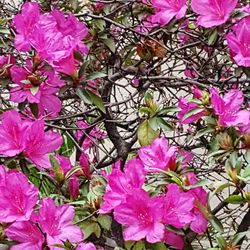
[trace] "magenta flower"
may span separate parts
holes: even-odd
[[[28,125],[23,123],[17,111],[11,110],[12,111],[7,111],[3,113],[2,118],[2,122],[0,126],[0,154],[3,155],[11,157],[15,156],[21,153],[25,148],[25,146],[26,132],[28,128]]]
[[[12,23],[18,33],[15,38],[15,46],[18,50],[26,52],[30,49],[30,43],[29,41],[35,26],[39,19],[40,15],[39,5],[37,3],[33,2],[28,2],[28,3],[23,4],[21,13],[16,15],[13,19],[13,23]]]
[[[133,193],[126,195],[126,201],[122,203],[117,207],[115,208],[114,215],[116,221],[125,226],[123,235],[125,241],[129,240],[138,241],[145,238],[148,242],[153,243],[158,242],[162,240],[164,236],[165,227],[162,223],[163,211],[159,203],[161,201],[156,197],[150,198],[146,192],[140,189],[138,189]]]
[[[38,189],[33,185],[29,183],[27,177],[23,173],[14,171],[10,171],[5,174],[5,180],[0,181],[0,222],[8,223],[16,221],[28,221],[33,211],[33,209],[36,204],[38,197]]]
[[[89,159],[87,154],[83,152],[82,152],[80,156],[79,162],[81,167],[82,167],[82,171],[84,176],[88,179],[90,179],[91,174],[90,172]]]
[[[58,88],[64,84],[53,71],[36,70],[35,73],[32,73],[32,65],[28,60],[26,67],[22,67],[15,65],[10,70],[12,80],[13,80],[16,86],[11,88],[10,95],[12,101],[14,102],[21,103],[27,101],[30,103],[37,103],[39,108],[40,115],[44,115],[45,113],[52,114],[57,114],[61,109],[61,103],[59,99],[55,94],[58,92]]]
[[[94,244],[92,243],[81,243],[77,246],[76,250],[96,250],[96,248]]]
[[[77,175],[77,173],[74,173],[69,179],[69,181],[68,186],[70,195],[73,199],[77,197],[78,197],[79,193],[79,183]],[[60,167],[64,175],[65,176],[73,167],[70,161],[67,157],[59,155],[56,155],[55,157],[58,161]],[[54,175],[51,170],[51,175],[54,176]]]
[[[29,221],[24,221],[20,222],[15,222],[5,229],[6,236],[10,239],[18,242],[20,243],[11,247],[12,250],[40,250],[42,249],[42,245],[44,241],[44,238],[41,232],[37,226],[33,223]]]
[[[162,201],[164,201],[163,205],[164,207],[164,222],[173,226],[177,228],[181,228],[186,225],[193,221],[193,216],[191,212],[194,206],[194,198],[191,194],[187,193],[181,192],[177,184],[169,184],[168,186],[168,190],[166,195]]]
[[[165,170],[169,168],[171,169],[172,163],[175,162],[175,158],[177,151],[177,147],[171,146],[171,148],[168,144],[168,143],[167,139],[163,138],[158,138],[153,141],[151,145],[142,147],[139,151],[138,154],[147,172],[157,172],[161,170]]]
[[[22,120],[20,116],[17,111],[12,110],[4,112],[2,119],[2,123],[0,126],[0,154],[7,156],[15,156],[23,152],[25,156],[31,160],[36,166],[47,168],[51,167],[48,154],[59,148],[62,143],[62,139],[61,135],[57,133],[52,131],[44,132],[44,122],[40,120],[33,122],[26,120]]]
[[[152,4],[156,9],[155,13],[150,19],[151,22],[154,23],[159,23],[160,25],[164,25],[168,24],[171,20],[173,18],[180,19],[184,17],[186,13],[187,8],[186,5],[186,0],[151,0]]]
[[[231,52],[231,56],[232,56],[236,64],[240,66],[249,67],[250,65],[250,45],[249,47],[250,41],[250,27],[249,29],[250,21],[250,16],[249,16],[245,18],[244,18],[237,24],[233,27],[233,31],[226,36],[227,42]]]
[[[52,152],[59,148],[62,143],[62,139],[61,135],[57,133],[52,131],[44,132],[44,121],[40,120],[39,120],[32,123],[26,136],[25,145],[24,155],[28,158],[37,166],[43,168],[51,168],[51,166],[48,153]]]
[[[229,19],[232,12],[235,8],[238,2],[238,0],[191,0],[191,7],[194,12],[199,15],[198,19],[197,20],[198,25],[203,26],[201,27],[209,28],[217,26],[223,24]]]
[[[201,212],[197,205],[196,206],[196,202],[198,202],[205,207],[206,207],[207,203],[207,192],[201,187],[196,187],[191,189],[187,192],[190,194],[194,197],[195,201],[194,203],[194,207],[192,211],[193,216],[193,220],[190,224],[191,231],[192,230],[197,233],[200,234],[204,233],[206,230],[208,225],[208,221],[207,220]],[[187,177],[187,181],[189,185],[193,185],[197,182],[197,178],[195,174],[194,173],[190,173],[185,177]]]
[[[73,225],[72,221],[74,217],[74,207],[69,205],[56,206],[54,202],[51,198],[46,198],[41,201],[41,207],[39,210],[38,214],[34,214],[34,220],[39,223],[41,228],[42,232],[46,234],[46,240],[48,245],[51,250],[57,250],[57,247],[52,246],[55,244],[63,244],[64,241],[68,240],[73,243],[77,243],[83,241],[83,234],[81,230],[78,226]]]
[[[93,146],[95,141],[97,140],[101,140],[107,137],[106,132],[102,130],[97,127],[95,127],[91,129],[90,133],[88,133],[88,135],[80,130],[77,130],[76,135],[77,139],[80,140],[82,136],[86,136],[86,137],[83,141],[82,146],[84,150],[87,150]],[[82,129],[85,130],[89,128],[89,124],[87,122],[83,121],[77,121],[77,127]]]
[[[82,43],[82,39],[87,35],[88,31],[87,27],[82,22],[78,21],[74,15],[70,14],[66,17],[65,17],[63,12],[56,10],[46,14],[41,14],[39,11],[39,5],[34,3],[25,3],[22,8],[22,12],[14,17],[13,26],[16,28],[17,34],[15,38],[15,42],[16,48],[22,51],[28,51],[31,47],[35,49],[42,60],[46,60],[57,71],[67,74],[72,75],[76,70],[74,57],[73,53],[77,51],[87,55],[88,50],[87,46]]]
[[[142,164],[140,160],[136,159],[131,159],[126,165],[123,173],[120,169],[120,165],[116,163],[116,168],[114,168],[112,172],[108,178],[108,183],[104,197],[104,201],[99,212],[102,213],[108,213],[119,205],[126,199],[126,195],[130,193],[135,189],[141,188],[145,180],[146,175]]]
[[[248,125],[250,117],[250,112],[246,110],[240,110],[244,100],[244,96],[242,92],[240,90],[234,89],[230,90],[229,92],[225,94],[224,98],[222,98],[219,94],[217,89],[213,88],[210,89],[211,97],[211,103],[214,110],[214,112],[219,118],[219,124],[222,126],[230,127],[231,126],[241,126]]]
[[[188,102],[185,98],[181,97],[179,100],[178,106],[181,110],[179,111],[177,116],[180,124],[189,124],[197,121],[206,114],[205,110],[201,110],[199,111],[198,109],[200,107],[196,104],[191,102]],[[198,112],[195,112],[195,114],[189,116],[188,118],[184,119],[184,117],[189,111],[193,110],[196,109],[198,110]]]
[[[172,246],[179,250],[183,250],[184,246],[184,242],[183,237],[168,230],[165,230],[164,238],[164,242],[171,246]]]

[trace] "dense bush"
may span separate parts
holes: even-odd
[[[248,249],[250,245],[247,236],[250,224],[250,104],[249,100],[250,54],[250,6],[244,0],[115,0],[89,1],[71,0],[65,1],[55,0],[41,1],[19,3],[0,2],[0,67],[1,115],[0,134],[0,242],[14,250],[66,249],[71,250],[118,249],[135,250],[197,249],[224,250]]]

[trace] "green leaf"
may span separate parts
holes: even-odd
[[[208,45],[211,46],[215,44],[218,38],[218,33],[216,29],[211,33],[211,34],[208,39]]]
[[[222,233],[223,233],[224,229],[222,224],[218,218],[214,216],[213,215],[210,219],[210,222],[212,226],[217,232]]]
[[[208,158],[214,157],[220,155],[221,155],[227,152],[227,150],[219,150],[214,152],[213,152],[208,155]]]
[[[243,171],[242,175],[240,176],[244,178],[250,177],[250,165],[248,165]]]
[[[80,223],[79,224],[80,228],[82,228],[84,232],[84,239],[86,240],[91,234],[95,234],[98,239],[101,235],[101,229],[98,223],[93,221],[84,221]]]
[[[82,100],[86,103],[88,104],[92,104],[92,100],[88,93],[84,90],[82,90],[78,88],[76,89],[76,93],[80,98]]]
[[[103,229],[110,230],[111,228],[112,218],[108,215],[99,215],[97,219],[98,223],[100,224]]]
[[[138,134],[138,139],[141,146],[149,145],[154,139],[158,137],[160,132],[158,130],[156,131],[151,128],[149,124],[148,120],[146,120],[140,124],[137,132]]]
[[[87,89],[84,91],[87,92],[87,93],[90,97],[93,104],[98,107],[98,109],[102,111],[104,113],[106,113],[106,111],[102,98],[94,93]]]
[[[197,139],[205,135],[206,134],[211,133],[215,130],[213,128],[207,127],[205,128],[204,128],[198,131],[194,137],[194,139]]]
[[[205,110],[202,108],[196,108],[194,109],[189,110],[185,115],[184,115],[182,120],[184,121],[188,118],[201,112]]]
[[[92,80],[105,77],[107,76],[107,74],[103,72],[94,72],[90,73],[87,77],[86,80]]]
[[[106,110],[103,102],[100,96],[97,95],[91,91],[87,89],[79,89],[79,87],[76,91],[76,93],[85,103],[90,104],[94,104],[100,110],[104,113],[106,113]]]
[[[225,202],[233,204],[242,204],[246,202],[246,200],[240,195],[232,195],[230,196],[224,200]]]
[[[150,250],[168,250],[168,249],[165,245],[164,243],[156,243],[154,244],[150,244]]]
[[[161,128],[165,131],[173,131],[173,127],[162,118],[161,117],[159,118],[158,116],[158,123]]]
[[[39,89],[39,87],[33,87],[29,89],[31,90],[30,91],[32,95],[36,95],[38,93]]]
[[[170,106],[165,108],[164,108],[158,111],[157,115],[159,116],[164,115],[170,113],[172,113],[177,112],[181,109],[175,106]]]
[[[115,42],[111,39],[107,38],[108,39],[101,39],[105,45],[109,48],[111,52],[115,53],[116,51],[116,46]]]
[[[133,250],[146,250],[144,241],[140,241],[136,242],[137,243],[133,246]]]
[[[127,250],[131,250],[133,246],[135,243],[135,241],[127,241],[123,244],[125,245],[125,249]]]
[[[234,236],[232,240],[233,246],[235,246],[246,236],[247,232],[247,231],[239,233],[238,233]]]
[[[100,19],[96,19],[95,21],[94,19],[94,23],[100,31],[103,31],[104,30],[106,26],[106,22],[104,20]]]
[[[217,235],[216,236],[216,240],[218,244],[221,249],[225,249],[227,245],[227,243],[225,239],[219,234]]]

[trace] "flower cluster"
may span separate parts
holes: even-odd
[[[14,110],[3,112],[2,121],[0,127],[0,154],[8,157],[19,156],[21,155],[26,157],[39,168],[49,168],[51,167],[48,153],[52,152],[59,148],[62,143],[62,137],[56,132],[50,131],[44,132],[44,120],[38,120],[34,121],[21,117],[19,113]]]
[[[72,221],[74,217],[74,208],[69,205],[56,206],[54,202],[51,198],[43,198],[38,205],[38,190],[34,185],[29,183],[27,178],[23,173],[16,171],[6,171],[6,167],[2,166],[0,168],[0,188],[1,192],[0,197],[0,206],[1,210],[0,219],[1,223],[6,223],[4,230],[7,237],[11,240],[17,241],[19,243],[11,248],[13,249],[42,250],[44,246],[48,246],[52,250],[57,249],[56,244],[62,245],[66,241],[68,240],[73,243],[81,243],[83,240],[83,234],[80,228],[72,224]],[[87,249],[85,244],[83,245],[79,245],[77,249]]]
[[[33,48],[37,54],[38,59],[48,62],[56,71],[71,75],[75,72],[76,68],[75,65],[74,52],[78,51],[84,54],[88,53],[88,49],[81,40],[88,34],[88,30],[84,24],[78,21],[74,15],[70,13],[66,18],[62,11],[54,10],[49,13],[41,13],[39,4],[33,2],[23,4],[21,13],[15,16],[13,20],[13,25],[16,30],[17,34],[15,38],[15,48],[21,51],[26,52]]]
[[[144,186],[148,172],[152,172],[171,169],[176,158],[177,148],[168,146],[168,141],[164,138],[158,138],[153,141],[152,145],[143,147],[139,150],[139,157],[128,161],[124,168],[124,173],[120,168],[120,164],[116,163],[111,174],[108,177],[108,184],[104,198],[104,202],[99,212],[106,213],[113,211],[115,220],[124,226],[124,239],[136,241],[146,238],[146,241],[152,243],[164,241],[168,244],[183,250],[183,241],[181,236],[166,229],[166,225],[170,225],[178,229],[188,226],[196,233],[201,234],[207,229],[207,220],[197,206],[195,200],[204,206],[206,206],[207,195],[203,188],[199,187],[191,188],[185,191],[185,187],[195,184],[196,180],[195,175],[190,173],[183,177],[185,180],[182,189],[176,183],[168,183],[164,192],[151,196],[145,191]]]
[[[250,110],[243,107],[244,97],[243,92],[237,89],[232,89],[225,94],[224,97],[220,96],[218,90],[214,87],[210,89],[210,93],[201,91],[197,88],[195,89],[194,94],[195,99],[189,102],[185,98],[181,97],[178,105],[180,109],[178,116],[179,122],[182,124],[189,124],[195,122],[199,120],[205,116],[214,115],[217,121],[216,125],[220,127],[235,127],[243,133],[249,132]]]

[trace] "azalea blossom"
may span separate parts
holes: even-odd
[[[163,212],[162,207],[160,206],[158,197],[154,197],[150,198],[146,192],[141,189],[137,189],[134,193],[126,195],[126,201],[122,203],[117,207],[115,208],[114,215],[116,221],[125,226],[123,234],[125,240],[131,240],[138,241],[145,238],[147,242],[153,243],[158,242],[162,240],[164,236],[165,227],[162,222]]]
[[[38,167],[47,168],[51,167],[48,153],[52,152],[60,147],[62,143],[62,137],[57,133],[52,131],[44,132],[44,121],[40,120],[33,122],[26,120],[21,119],[21,118],[17,111],[12,110],[10,111],[6,111],[2,116],[2,123],[0,126],[0,154],[7,156],[15,156],[22,153]]]
[[[235,8],[238,2],[238,0],[191,0],[191,7],[194,12],[199,15],[197,21],[198,25],[203,26],[201,27],[209,28],[221,25],[223,24],[229,19],[232,12]]]
[[[84,136],[86,135],[86,138],[83,140],[82,145],[82,146],[85,151],[89,149],[93,146],[95,141],[97,140],[101,140],[107,137],[106,132],[105,132],[97,127],[94,127],[93,126],[87,136],[85,133],[80,130],[77,130],[76,135],[77,139],[80,140],[82,136]],[[89,129],[89,125],[87,122],[83,121],[77,121],[77,126],[78,128],[82,128],[84,130]]]
[[[15,65],[10,69],[11,77],[15,84],[15,85],[10,91],[10,97],[13,102],[21,103],[25,101],[32,103],[37,103],[38,105],[40,115],[42,115],[46,112],[52,115],[56,115],[61,109],[61,103],[58,97],[55,94],[59,91],[58,87],[63,86],[64,84],[53,71],[36,70],[33,74],[32,69],[32,65],[28,60],[26,67],[22,67]]]
[[[179,111],[177,116],[180,124],[189,124],[197,121],[206,114],[205,110],[201,109],[197,104],[187,101],[185,98],[181,97],[179,100],[178,106],[181,110]],[[197,109],[197,112],[193,112],[195,113],[191,115],[186,118],[185,117],[185,116],[189,111]]]
[[[78,51],[84,54],[88,52],[87,46],[82,43],[82,39],[87,35],[88,31],[87,27],[83,23],[78,21],[74,15],[70,13],[66,18],[64,13],[58,10],[54,10],[49,13],[43,14],[40,11],[40,6],[36,3],[31,2],[23,4],[22,8],[22,12],[15,16],[12,23],[18,33],[15,37],[15,47],[21,51],[28,51],[31,47],[35,49],[41,59],[47,61],[56,71],[71,75],[73,75],[76,69],[74,57],[73,53]]]
[[[222,97],[219,94],[217,89],[213,88],[210,89],[211,97],[211,103],[214,110],[214,113],[218,116],[219,120],[218,119],[219,125],[228,127],[233,126],[241,126],[248,125],[250,117],[250,112],[247,110],[240,110],[244,100],[244,96],[242,92],[240,90],[234,89],[231,90]]]
[[[96,248],[93,243],[81,243],[77,246],[76,250],[96,250]]]
[[[171,246],[172,246],[179,250],[183,250],[184,246],[184,242],[183,237],[166,229],[164,235],[164,242]]]
[[[2,114],[2,121],[0,125],[0,154],[3,155],[11,157],[20,154],[25,148],[26,131],[28,130],[28,124],[24,123],[23,122],[20,117],[17,111],[11,110],[13,111],[7,111]]]
[[[41,207],[39,210],[38,214],[34,214],[32,220],[36,221],[40,226],[42,232],[46,234],[46,241],[48,245],[51,250],[57,250],[57,247],[53,246],[55,244],[63,244],[64,241],[68,240],[73,243],[80,243],[83,239],[83,234],[81,230],[78,226],[73,225],[72,221],[74,217],[74,207],[69,205],[56,206],[54,202],[51,198],[46,198],[41,201]]]
[[[201,187],[196,187],[191,189],[187,192],[190,194],[194,197],[195,200],[193,210],[191,211],[193,215],[193,219],[190,224],[190,229],[199,234],[200,234],[204,233],[206,230],[208,225],[208,221],[207,220],[200,210],[196,203],[198,202],[199,203],[203,206],[206,207],[207,201],[207,192]],[[188,173],[186,177],[189,185],[193,185],[197,182],[197,178],[195,174],[193,173]]]
[[[164,212],[164,216],[163,221],[167,224],[171,225],[177,228],[180,228],[188,224],[192,221],[193,221],[193,216],[191,212],[194,206],[194,198],[191,194],[183,192],[180,191],[180,189],[177,184],[169,184],[167,188],[167,193],[163,200]]]
[[[167,139],[163,138],[158,138],[153,141],[151,145],[142,147],[139,151],[138,154],[147,172],[157,172],[161,170],[171,169],[172,171],[175,167],[176,155],[177,151],[177,147],[171,146],[169,146]]]
[[[6,236],[10,239],[18,242],[19,244],[15,245],[10,248],[12,250],[40,250],[42,249],[42,245],[44,241],[44,238],[42,233],[36,225],[35,223],[28,221],[23,221],[19,222],[16,222],[12,224],[5,229]]]
[[[104,196],[104,201],[99,212],[102,213],[107,213],[122,203],[126,198],[127,194],[133,193],[135,189],[141,188],[145,180],[146,175],[142,164],[140,160],[136,159],[133,159],[129,161],[128,160],[123,173],[120,169],[120,165],[118,162],[110,175],[109,174],[108,180],[108,184],[106,188],[106,192]]]
[[[0,179],[0,222],[8,223],[16,221],[27,221],[30,219],[33,209],[37,202],[38,198],[38,189],[34,185],[29,183],[27,177],[23,173],[15,171],[10,171],[6,173],[5,170],[4,178]]]
[[[27,132],[25,140],[25,146],[24,155],[28,158],[37,166],[43,168],[51,168],[51,166],[49,158],[49,153],[54,151],[59,148],[62,143],[62,137],[58,133],[51,131],[45,132],[44,129],[44,121],[40,120],[33,122],[30,126],[28,131]]]
[[[233,31],[229,33],[226,37],[228,45],[230,49],[231,55],[237,65],[241,66],[248,67],[250,66],[250,27],[249,29],[250,21],[250,16],[243,18],[240,22],[233,26]]]
[[[184,17],[186,13],[187,8],[186,5],[186,0],[151,0],[152,4],[155,9],[155,13],[152,17],[151,15],[150,21],[153,23],[159,23],[160,25],[164,25],[168,24],[175,16],[176,19],[180,19]]]

